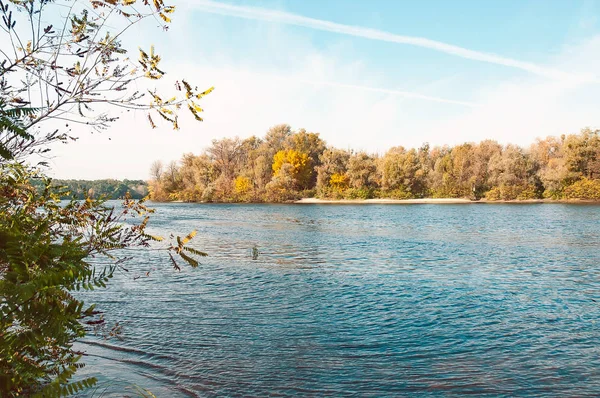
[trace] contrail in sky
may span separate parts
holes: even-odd
[[[416,46],[430,49],[468,59],[520,69],[543,77],[560,80],[574,80],[584,82],[600,82],[598,78],[591,76],[580,76],[528,62],[474,50],[425,38],[399,35],[375,29],[342,24],[329,21],[311,18],[287,12],[254,7],[233,5],[209,0],[194,0],[189,3],[206,12],[229,16],[287,24],[375,40]]]
[[[374,92],[393,95],[405,98],[415,99],[463,106],[470,107],[480,107],[480,104],[473,102],[457,100],[434,96],[430,96],[418,93],[400,90],[382,88],[337,82],[333,81],[319,80],[313,80],[299,77],[279,75],[275,75],[251,72],[252,77],[268,80],[280,80],[283,82],[294,82],[314,86],[325,86],[337,88]]]
[[[479,107],[480,105],[476,103],[465,101],[455,100],[438,97],[424,95],[412,92],[391,89],[377,88],[373,87],[325,81],[318,81],[298,79],[290,79],[282,78],[288,80],[293,80],[312,85],[337,87],[351,89],[376,92],[400,96],[400,97],[424,100],[429,101],[473,107]]]

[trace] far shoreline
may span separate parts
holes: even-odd
[[[388,199],[384,198],[370,199],[333,199],[304,198],[291,202],[297,204],[541,204],[545,203],[566,204],[600,204],[600,200],[572,199],[537,199],[515,200],[488,200],[484,199],[478,200],[474,200],[463,198],[431,198],[409,199]]]
[[[410,199],[388,199],[384,198],[368,199],[332,199],[306,198],[302,198],[302,199],[292,202],[296,204],[459,204],[476,203],[468,199],[456,198],[432,198]]]
[[[302,198],[302,199],[283,202],[189,202],[178,200],[174,201],[162,202],[150,201],[156,203],[198,204],[273,204],[332,205],[338,204],[353,205],[366,205],[389,204],[407,205],[412,204],[593,204],[600,205],[600,200],[580,199],[538,199],[516,200],[488,200],[484,199],[478,200],[474,200],[463,198],[428,198],[406,199],[377,198],[369,199],[330,199],[308,198]]]

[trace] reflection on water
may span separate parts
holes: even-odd
[[[101,388],[122,392],[126,385],[139,384],[162,396],[262,396],[337,395],[379,396],[419,394],[435,396],[451,394],[593,396],[600,390],[599,320],[600,284],[600,206],[554,205],[391,205],[347,206],[207,205],[158,204],[152,223],[153,233],[182,232],[197,228],[196,247],[210,253],[198,270],[172,271],[167,257],[155,251],[136,251],[128,275],[118,275],[107,289],[87,296],[107,312],[113,321],[125,321],[125,339],[104,341],[91,336],[79,345],[90,354],[85,374],[101,375]],[[152,269],[151,277],[133,280],[133,276]],[[259,257],[253,260],[253,246],[259,249]]]

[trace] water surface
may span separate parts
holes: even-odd
[[[401,396],[418,394],[424,396],[476,394],[480,396],[596,396],[600,390],[600,249],[600,206],[556,204],[450,205],[227,205],[157,204],[151,224],[154,233],[199,231],[192,246],[210,253],[197,270],[173,271],[164,252],[134,251],[129,273],[118,274],[107,289],[85,296],[107,312],[109,321],[124,321],[124,340],[89,337],[79,345],[90,354],[85,374],[100,376],[100,390],[117,392],[134,383],[146,387],[159,396]],[[260,252],[257,260],[251,256],[254,245]]]

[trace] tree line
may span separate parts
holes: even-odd
[[[227,138],[216,140],[199,155],[185,154],[180,161],[166,164],[156,161],[151,165],[149,189],[151,199],[157,201],[212,202],[282,202],[308,197],[330,199],[409,198],[469,198],[473,200],[581,199],[600,200],[600,130],[583,129],[580,133],[539,139],[526,148],[511,144],[502,145],[496,141],[490,140],[453,146],[431,146],[426,143],[418,148],[391,147],[384,155],[335,148],[327,145],[320,135],[301,129],[295,132],[287,123],[270,128],[263,138],[253,136],[247,139]]]

